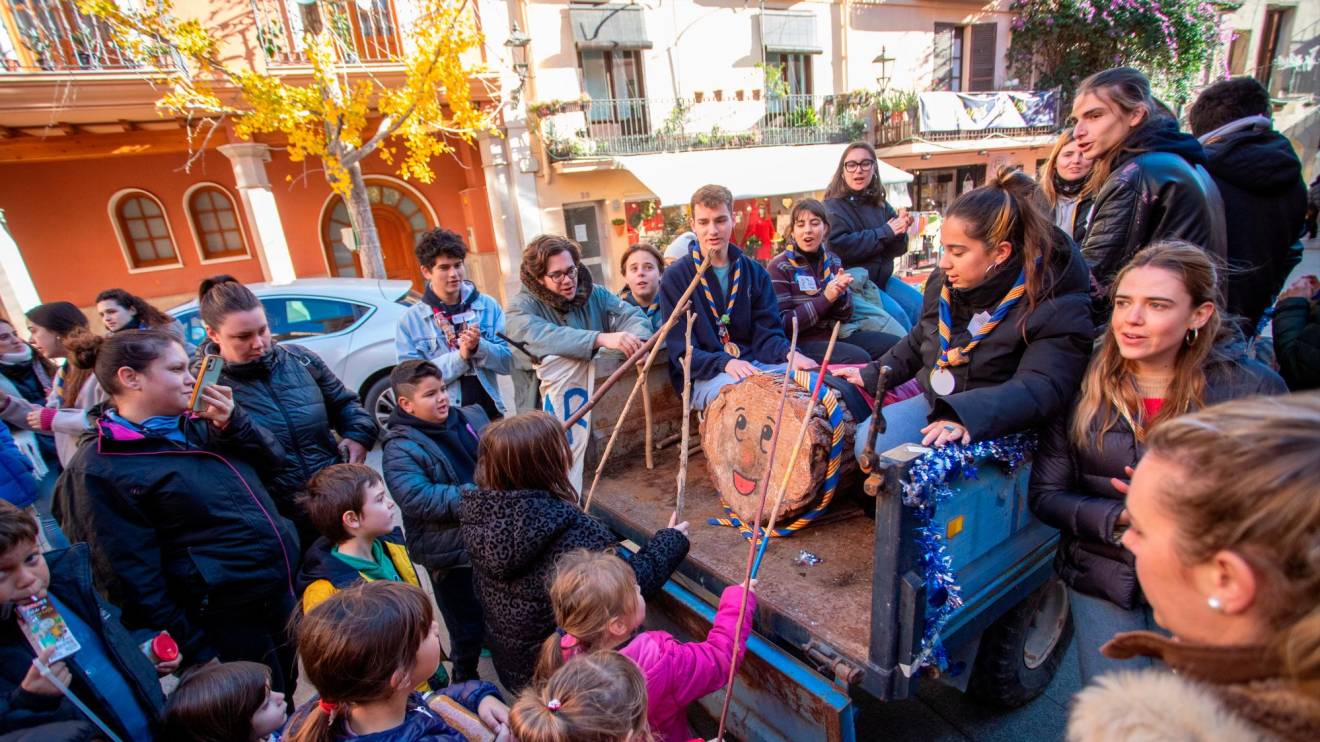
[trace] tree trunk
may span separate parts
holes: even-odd
[[[351,184],[351,189],[346,200],[346,204],[350,222],[355,232],[358,250],[361,254],[361,265],[365,277],[383,279],[387,277],[378,234],[367,193],[367,188],[359,165],[355,163],[347,168]]]

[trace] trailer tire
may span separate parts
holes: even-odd
[[[1047,582],[993,623],[983,634],[969,683],[969,692],[979,700],[1005,708],[1020,707],[1040,695],[1052,680],[1072,639],[1073,625],[1069,608],[1067,588],[1057,576],[1052,576]]]

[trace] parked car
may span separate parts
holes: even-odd
[[[384,427],[395,404],[388,377],[395,364],[394,340],[396,328],[404,312],[421,298],[409,281],[353,278],[310,278],[279,284],[257,283],[248,285],[264,306],[273,340],[278,343],[295,343],[317,353],[348,388],[357,392],[364,405],[373,412],[379,424]],[[183,324],[188,341],[198,345],[206,340],[205,328],[200,318],[197,300],[192,300],[167,311]]]

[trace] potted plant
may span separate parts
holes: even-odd
[[[624,236],[626,224],[625,218],[617,217],[611,220],[611,223],[617,236]]]

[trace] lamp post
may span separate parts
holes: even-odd
[[[890,82],[889,65],[896,60],[887,55],[886,47],[882,46],[880,54],[873,59],[873,63],[879,65],[880,71],[876,79],[880,92],[886,91]]]

